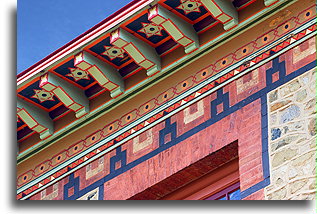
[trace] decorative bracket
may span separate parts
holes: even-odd
[[[213,17],[223,23],[225,31],[226,30],[228,30],[238,25],[238,13],[236,9],[233,5],[231,1],[227,0],[200,0],[207,9],[212,15]]]
[[[83,51],[75,56],[75,59],[74,66],[83,70],[85,70],[103,87],[110,91],[110,95],[114,98],[118,96],[123,93],[125,89],[124,85],[124,81],[120,74],[119,73],[115,68],[99,59],[87,52]]]
[[[19,97],[17,97],[17,114],[20,119],[31,129],[36,132],[40,134],[40,139],[44,139],[48,137],[53,134],[54,128],[53,120],[52,120],[47,112],[31,104],[24,100]]]
[[[41,77],[40,83],[40,87],[46,90],[47,91],[51,92],[68,108],[74,111],[76,115],[77,119],[83,116],[89,112],[89,101],[86,96],[83,90],[80,89],[51,73],[47,73]]]
[[[187,53],[191,52],[199,47],[199,39],[197,34],[192,25],[188,23],[182,19],[166,9],[159,5],[157,5],[150,9],[149,8],[148,19],[148,20],[153,22],[154,23],[163,27],[165,31],[167,31],[169,34],[174,40],[185,48],[185,52]]]
[[[118,47],[123,49],[128,53],[131,58],[133,58],[136,63],[147,70],[147,76],[151,76],[160,71],[161,67],[161,61],[160,56],[159,56],[154,48],[143,41],[133,36],[133,35],[122,29],[117,29],[111,33],[111,36],[110,43]]]

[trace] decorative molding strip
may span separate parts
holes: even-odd
[[[285,0],[264,0],[264,4],[267,6],[270,6],[278,2],[282,2]]]

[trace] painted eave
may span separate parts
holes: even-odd
[[[101,35],[113,29],[122,22],[126,20],[130,17],[139,12],[145,9],[152,3],[156,3],[158,0],[133,0],[125,6],[120,9],[108,17],[85,32],[55,51],[17,75],[17,84],[18,88],[22,86],[28,80],[32,79],[42,71],[46,69],[51,65],[62,59],[64,57],[77,51],[91,41]]]
[[[45,147],[50,145],[65,136],[65,133],[70,134],[90,122],[98,118],[115,107],[120,104],[122,100],[126,101],[132,98],[132,93],[135,95],[139,93],[155,83],[156,82],[165,78],[185,66],[194,61],[242,33],[257,23],[261,18],[265,19],[268,18],[276,13],[276,8],[282,9],[297,1],[295,0],[287,0],[275,4],[271,7],[267,7],[255,16],[247,19],[242,22],[236,27],[217,38],[201,46],[195,51],[181,58],[161,71],[156,77],[151,77],[125,92],[119,100],[114,99],[91,112],[87,115],[73,122],[63,129],[55,133],[50,137],[31,147],[25,151],[18,155],[18,162],[22,161],[27,159],[29,153],[35,150],[38,152]],[[158,0],[143,1],[139,0],[129,3],[132,4],[129,11],[125,7],[105,20],[69,43],[70,45],[67,44],[50,55],[37,65],[26,70],[27,71],[25,75],[18,76],[18,86],[20,78],[20,84],[39,75],[42,75],[41,71],[51,65],[62,59],[69,54],[73,55],[78,52],[78,49],[99,36],[117,27],[117,25],[137,13],[147,8],[152,3]],[[127,10],[125,14],[123,10]]]

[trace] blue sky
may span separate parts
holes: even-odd
[[[54,51],[84,32],[98,23],[133,0],[18,0],[17,35],[17,73],[21,72],[34,64]]]

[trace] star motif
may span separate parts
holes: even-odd
[[[120,48],[116,46],[104,46],[105,50],[106,51],[101,54],[108,56],[111,60],[112,60],[118,57],[119,58],[123,58],[124,56],[124,51]]]
[[[177,7],[176,8],[183,10],[185,14],[188,14],[192,12],[196,12],[200,13],[201,12],[199,7],[203,4],[198,0],[181,0],[181,4]]]
[[[89,80],[90,78],[87,71],[82,70],[78,68],[69,68],[70,72],[70,73],[65,76],[68,76],[74,78],[75,81],[80,81],[78,80],[84,79]]]
[[[45,101],[51,100],[49,101],[55,101],[54,97],[53,99],[54,94],[51,92],[49,92],[43,89],[42,90],[34,89],[35,94],[30,98],[33,98],[38,99],[41,103]]]
[[[143,33],[146,35],[147,39],[148,38],[154,35],[161,36],[162,36],[161,30],[162,32],[163,28],[163,27],[160,26],[153,23],[141,23],[143,27],[142,29],[141,27],[141,29],[137,31]]]

